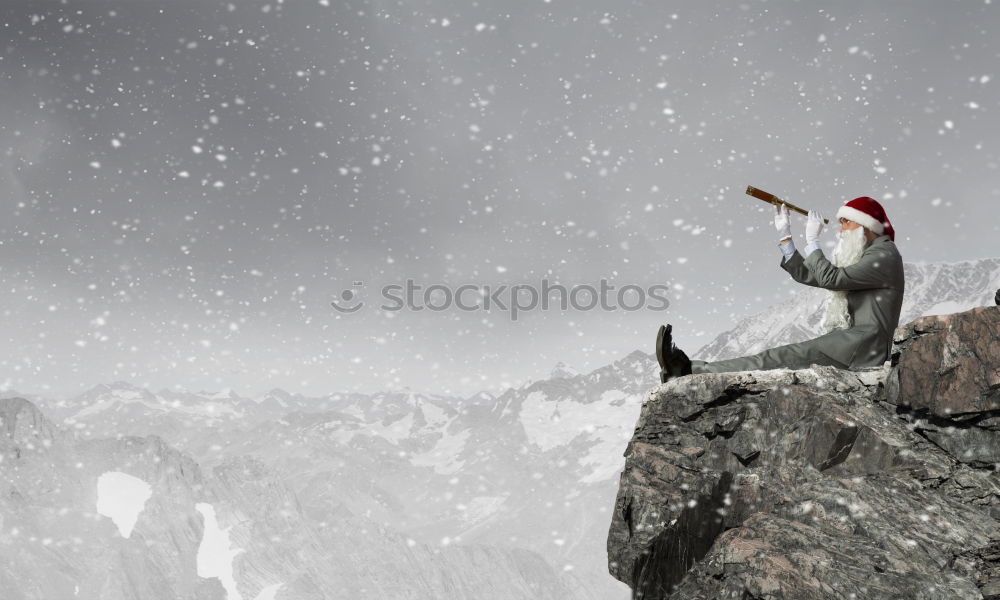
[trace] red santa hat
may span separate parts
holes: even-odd
[[[858,197],[844,204],[837,212],[836,218],[844,218],[857,223],[879,235],[886,234],[894,241],[894,230],[882,206],[875,200],[869,197]]]

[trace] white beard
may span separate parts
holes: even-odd
[[[838,243],[834,251],[834,257],[833,264],[838,267],[845,267],[855,264],[860,258],[867,244],[864,227],[858,227],[851,230],[840,232]],[[845,329],[852,326],[852,319],[848,310],[847,291],[831,291],[831,296],[827,305],[825,315],[821,327],[823,333],[827,333],[836,329]]]

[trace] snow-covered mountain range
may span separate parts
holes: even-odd
[[[304,471],[319,471],[344,498],[373,492],[372,480],[342,478],[316,464],[283,473],[265,463],[296,464],[279,443],[264,441],[264,455],[225,456],[210,470],[154,435],[83,439],[49,421],[38,407],[25,399],[0,399],[0,585],[4,598],[44,599],[99,598],[103,600],[235,600],[397,598],[596,598],[568,573],[557,571],[538,554],[512,545],[424,543],[339,502],[307,507],[293,488]],[[133,481],[147,492],[141,498],[120,487],[120,482]],[[218,437],[213,448],[228,448],[226,441]],[[115,485],[101,485],[109,475],[117,480]],[[405,507],[405,498],[394,498],[395,505]]]
[[[0,529],[18,556],[0,576],[0,587],[17,580],[18,569],[72,563],[61,590],[75,577],[95,597],[119,598],[144,597],[132,584],[109,575],[99,582],[90,571],[112,572],[131,560],[152,561],[142,572],[160,569],[165,577],[191,577],[200,530],[209,518],[194,505],[211,504],[220,527],[228,527],[233,546],[245,550],[231,557],[232,588],[249,598],[354,598],[468,597],[463,590],[478,589],[477,598],[628,598],[630,590],[607,574],[606,540],[626,444],[631,437],[645,392],[657,385],[657,367],[652,354],[639,350],[587,374],[557,364],[548,378],[494,395],[482,393],[466,398],[407,392],[305,396],[276,389],[252,398],[230,392],[151,391],[122,381],[99,385],[69,400],[8,403],[0,436],[5,454],[0,467],[10,478],[0,502],[7,515]],[[921,315],[956,311],[991,303],[1000,281],[1000,258],[959,263],[906,266],[907,288],[901,324]],[[740,355],[815,336],[827,292],[803,287],[801,296],[745,320],[691,356],[708,360]],[[151,484],[154,493],[127,540],[94,511],[96,479],[105,471],[125,472]],[[225,597],[218,586],[191,583],[174,597]],[[143,544],[166,544],[162,554],[133,559]],[[22,538],[8,540],[13,522]],[[103,597],[97,591],[120,590]]]
[[[559,366],[552,378],[507,391],[498,397],[483,393],[466,399],[412,393],[344,394],[310,397],[274,390],[253,399],[230,393],[154,392],[123,382],[99,385],[68,401],[43,403],[41,411],[55,415],[71,444],[98,444],[127,438],[160,445],[189,458],[206,480],[222,476],[235,487],[258,486],[260,496],[224,494],[231,502],[214,503],[221,526],[232,525],[236,533],[252,521],[259,502],[294,506],[295,527],[378,531],[369,544],[373,549],[388,544],[384,536],[434,552],[447,549],[456,556],[486,548],[504,558],[486,573],[451,576],[482,587],[489,581],[510,580],[511,589],[480,597],[585,598],[627,598],[629,589],[607,575],[605,540],[625,443],[630,438],[644,392],[655,384],[653,357],[639,351],[585,376]],[[246,551],[233,558],[233,573],[258,573],[249,589],[292,579],[295,572]],[[246,549],[259,542],[264,556],[275,553],[251,532],[269,527],[261,522],[242,534],[234,546]],[[533,581],[518,580],[507,568],[524,569],[515,556],[546,566],[531,573]],[[351,548],[338,546],[345,560],[365,551],[365,536],[358,534]],[[118,471],[136,474],[128,458],[109,459]],[[385,596],[354,597],[407,597],[390,585]],[[96,470],[79,482],[84,488],[99,475]],[[330,549],[312,554],[310,560],[330,557]],[[422,568],[438,573],[433,560]],[[143,516],[135,528],[143,532]],[[330,592],[329,598],[349,597]]]

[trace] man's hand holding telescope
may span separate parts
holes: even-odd
[[[818,211],[807,211],[799,207],[762,190],[749,186],[745,193],[775,206],[774,223],[780,237],[779,241],[783,253],[790,254],[794,251],[790,226],[789,209],[808,216],[805,233],[807,245],[807,250],[818,245],[819,236],[828,222]]]

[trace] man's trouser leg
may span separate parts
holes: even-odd
[[[711,362],[699,360],[692,360],[692,374],[734,372],[738,371],[765,370],[782,368],[797,369],[809,368],[812,364],[833,366],[843,369],[848,368],[844,364],[814,349],[806,343],[802,343],[779,346],[753,355]]]

